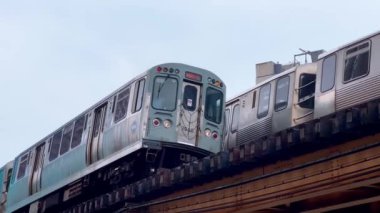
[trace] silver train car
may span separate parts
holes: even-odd
[[[224,148],[228,149],[271,136],[277,137],[280,132],[312,120],[320,121],[321,132],[331,132],[332,117],[337,112],[355,107],[380,99],[380,44],[380,31],[354,41],[328,52],[321,54],[316,62],[297,66],[274,76],[251,89],[233,98],[227,102],[225,116],[226,124],[224,130]]]
[[[224,119],[225,86],[218,76],[206,70],[182,64],[169,63],[156,66],[130,81],[125,85],[52,133],[19,155],[14,162],[14,171],[11,176],[6,190],[1,186],[2,194],[1,198],[4,204],[6,192],[6,212],[57,212],[74,199],[85,199],[98,193],[103,193],[113,187],[124,185],[129,181],[135,180],[160,168],[169,168],[184,162],[220,151],[223,139],[222,135]],[[2,169],[0,173],[4,177],[6,169]]]
[[[226,123],[224,130],[224,148],[229,149],[246,144],[300,124],[313,119],[314,93],[317,63],[311,63],[292,68],[268,79],[255,86],[255,87],[228,101],[226,105],[225,119]]]

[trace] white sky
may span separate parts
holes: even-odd
[[[370,0],[355,1],[351,0],[340,1],[324,0],[315,1],[295,0],[286,1],[280,0],[194,0],[190,1],[178,0],[143,1],[113,0],[72,0],[58,1],[0,0],[0,166],[11,160],[28,147],[32,145],[125,83],[131,78],[157,64],[168,62],[180,62],[207,69],[216,73],[226,82],[228,91],[227,98],[253,86],[255,82],[255,64],[270,60],[282,63],[290,62],[293,58],[293,54],[299,53],[298,47],[308,50],[324,49],[328,50],[373,32],[380,30],[380,1]]]

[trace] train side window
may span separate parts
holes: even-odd
[[[59,153],[61,139],[62,137],[62,130],[54,134],[53,138],[51,143],[52,143],[51,145],[49,157],[49,161],[51,161],[57,158]]]
[[[65,153],[70,149],[70,145],[72,137],[73,128],[73,124],[70,125],[64,128],[63,133],[60,149],[60,155],[64,154]]]
[[[277,81],[275,97],[275,105],[274,107],[275,111],[279,111],[284,109],[286,108],[288,104],[289,87],[290,77],[288,76],[286,76],[281,78]]]
[[[29,153],[24,154],[21,158],[20,156],[20,158],[18,170],[17,176],[17,180],[18,180],[25,176],[27,167],[29,162]]]
[[[130,93],[130,89],[129,87],[125,89],[118,93],[117,97],[116,110],[114,121],[115,123],[121,120],[126,117],[128,106]]]
[[[256,89],[253,93],[252,106],[252,108],[255,108],[256,104]]]
[[[239,104],[236,104],[233,109],[233,112],[231,126],[231,131],[232,133],[236,132],[238,128],[239,118],[240,112],[240,108]]]
[[[139,111],[141,109],[143,100],[144,89],[145,83],[145,79],[141,79],[143,80],[138,81],[135,86],[135,95],[134,93],[135,100],[133,109],[132,113]]]
[[[198,92],[196,87],[190,85],[186,85],[184,89],[183,100],[183,105],[184,109],[191,111],[194,111],[196,108],[196,104],[197,102],[196,97],[197,99],[197,94]]]
[[[336,55],[331,55],[323,60],[322,69],[321,81],[321,85],[320,90],[322,93],[327,91],[333,88],[335,83],[336,65]]]
[[[367,42],[359,45],[355,47],[351,48],[346,51],[345,64],[344,73],[344,77],[343,81],[344,83],[363,77],[369,73],[370,51],[370,46],[369,42]]]
[[[264,117],[267,116],[267,115],[269,111],[270,95],[271,89],[271,85],[268,83],[260,88],[259,97],[258,109],[257,114],[257,118],[259,119]]]
[[[73,132],[73,136],[71,144],[71,148],[73,148],[77,146],[81,143],[82,134],[85,126],[85,116],[83,116],[81,117],[75,121],[75,123]]]
[[[313,109],[314,107],[314,101],[315,87],[315,83],[316,75],[314,74],[305,74],[305,73],[300,75],[299,85],[298,94],[298,105],[303,108]]]

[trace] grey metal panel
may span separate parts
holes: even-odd
[[[238,131],[237,136],[237,144],[240,145],[253,141],[270,134],[272,130],[272,117],[270,116],[258,122],[244,128]]]
[[[336,106],[337,110],[339,110],[365,102],[380,97],[380,76],[376,76],[374,77],[365,79],[365,80],[350,85],[341,89],[337,90],[336,95]]]

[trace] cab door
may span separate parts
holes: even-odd
[[[200,113],[201,109],[200,102],[201,97],[200,92],[202,86],[188,82],[183,82],[182,93],[183,94],[182,103],[180,107],[179,126],[178,137],[178,141],[196,146],[198,145],[198,137],[200,126]]]
[[[45,149],[45,143],[43,143],[36,148],[34,159],[33,168],[32,173],[30,179],[30,188],[29,190],[31,195],[41,190],[41,175],[43,164]]]
[[[103,131],[107,109],[107,103],[106,103],[95,109],[93,122],[91,134],[89,142],[87,146],[87,160],[88,164],[92,164],[100,159],[100,145]]]

